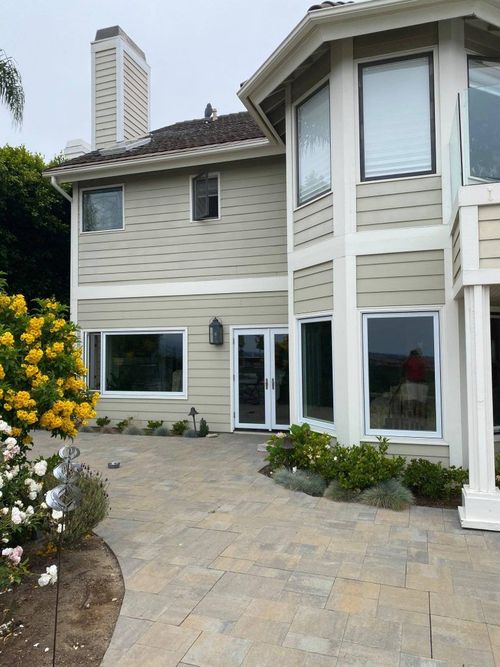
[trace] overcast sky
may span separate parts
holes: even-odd
[[[237,111],[243,108],[236,95],[240,83],[249,77],[302,18],[313,0],[2,0],[2,17],[0,25],[0,48],[15,59],[22,75],[26,99],[24,121],[21,130],[15,129],[6,110],[0,106],[0,144],[26,145],[29,150],[41,152],[49,159],[64,148],[67,139],[82,138],[90,142],[90,43],[97,29],[119,24],[144,51],[151,68],[152,129],[181,120],[202,117],[206,103],[210,101],[220,114]]]

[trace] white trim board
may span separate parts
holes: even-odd
[[[287,275],[281,276],[272,276],[260,278],[242,278],[162,283],[153,283],[110,285],[103,284],[75,287],[73,297],[79,300],[152,297],[157,296],[183,296],[199,294],[201,295],[242,293],[287,291]]]

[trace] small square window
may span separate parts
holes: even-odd
[[[85,190],[82,194],[82,231],[85,232],[114,230],[123,229],[123,188],[119,185],[118,187],[104,188],[93,190]]]
[[[192,214],[193,220],[204,220],[219,217],[219,180],[217,175],[212,175],[205,173],[193,178],[193,209]]]

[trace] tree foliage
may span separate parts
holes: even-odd
[[[10,291],[17,293],[22,292],[30,303],[36,298],[54,297],[62,303],[69,303],[70,203],[53,189],[49,182],[41,174],[47,166],[41,155],[29,152],[24,146],[17,147],[5,146],[0,148],[0,271],[5,273]]]
[[[25,98],[22,83],[21,76],[14,60],[10,57],[0,48],[0,102],[7,106],[11,114],[15,124],[20,125],[22,122]]]

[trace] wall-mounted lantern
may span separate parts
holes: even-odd
[[[209,343],[212,345],[223,345],[223,326],[221,322],[215,316],[209,324]]]

